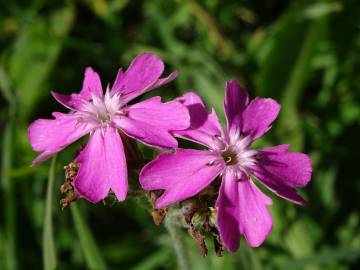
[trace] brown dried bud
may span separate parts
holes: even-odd
[[[167,210],[165,209],[153,209],[151,213],[153,220],[156,225],[160,225],[162,223],[166,216],[167,212]]]
[[[75,192],[70,192],[72,193],[68,193],[65,198],[63,198],[60,200],[60,204],[62,208],[63,211],[66,207],[67,207],[72,203],[78,199],[78,194]]]
[[[159,209],[155,208],[155,203],[158,197],[162,195],[160,194],[163,192],[157,191],[154,191],[150,192],[150,199],[153,209],[151,213],[153,220],[156,225],[160,225],[164,220],[166,216],[168,208],[163,208]]]
[[[72,183],[76,177],[78,171],[80,166],[79,164],[75,162],[71,162],[68,166],[64,166],[65,172],[65,177],[64,184],[61,185],[60,190],[61,193],[65,194],[65,197],[60,200],[60,204],[63,210],[67,207],[73,202],[77,200],[79,196],[78,195],[74,189]]]
[[[192,224],[190,224],[188,231],[191,236],[195,241],[200,250],[200,251],[203,256],[207,256],[208,254],[208,250],[205,241],[205,236],[201,234],[201,232],[195,228],[196,227]]]

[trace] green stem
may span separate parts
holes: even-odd
[[[56,170],[56,156],[54,156],[51,163],[49,174],[49,178],[48,182],[46,199],[45,210],[44,224],[43,235],[43,261],[45,270],[52,270],[56,268],[57,263],[55,246],[53,232],[52,212],[53,202],[53,191],[55,182]]]
[[[177,258],[178,264],[180,270],[187,270],[191,269],[190,264],[190,263],[186,249],[185,244],[182,239],[182,232],[179,227],[175,224],[173,223],[167,218],[165,221],[165,226],[171,238],[171,241]]]

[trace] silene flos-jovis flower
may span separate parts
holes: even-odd
[[[177,136],[194,141],[206,146],[209,150],[177,149],[175,153],[163,153],[144,167],[140,174],[140,183],[145,190],[164,190],[163,194],[157,199],[156,208],[162,208],[179,201],[183,201],[197,194],[213,182],[217,177],[221,175],[221,185],[216,202],[217,216],[216,222],[224,245],[229,251],[234,252],[239,248],[240,237],[244,236],[249,246],[256,247],[262,244],[272,227],[272,219],[267,206],[272,203],[271,199],[261,192],[254,182],[254,176],[263,185],[279,196],[298,204],[306,204],[305,200],[296,192],[296,187],[305,187],[310,180],[312,171],[311,161],[306,154],[295,152],[287,152],[290,145],[286,144],[257,150],[251,148],[251,144],[269,130],[280,109],[280,105],[271,98],[256,98],[250,102],[247,93],[239,87],[236,81],[228,81],[226,87],[226,94],[224,104],[225,113],[227,118],[227,129],[222,129],[214,109],[209,115],[201,100],[196,94],[189,92],[179,99],[188,107],[191,119],[191,126],[187,130],[174,132]]]
[[[87,67],[82,88],[79,94],[63,95],[56,93],[52,93],[55,99],[71,111],[67,114],[56,112],[52,113],[55,119],[38,119],[30,125],[28,132],[29,141],[35,151],[41,152],[32,164],[38,164],[85,135],[90,134],[89,140],[86,146],[74,160],[81,166],[73,183],[76,193],[94,203],[104,199],[112,189],[119,201],[123,201],[127,193],[127,169],[123,144],[119,131],[148,145],[166,149],[177,147],[177,142],[169,132],[188,128],[190,124],[188,109],[178,101],[171,101],[163,104],[160,97],[154,97],[132,105],[126,105],[138,96],[173,80],[177,76],[175,71],[165,78],[160,78],[164,69],[164,64],[160,58],[150,53],[142,53],[135,58],[124,73],[120,68],[114,83],[111,88],[107,88],[104,95],[99,75],[92,69]]]

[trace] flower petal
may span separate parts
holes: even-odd
[[[262,183],[279,196],[298,204],[306,204],[306,201],[301,196],[297,194],[295,188],[300,187],[305,187],[310,180],[312,172],[311,161],[309,157],[303,153],[293,152],[286,152],[288,145],[279,145],[281,146],[267,148],[260,150],[258,156],[258,166],[253,169],[253,173]]]
[[[271,127],[272,122],[276,119],[280,109],[280,105],[274,100],[269,98],[256,98],[250,102],[250,103],[246,108],[241,115],[241,120],[236,120],[240,124],[241,132],[246,136],[250,135],[251,139],[254,140],[262,135],[268,131]]]
[[[173,132],[176,136],[194,141],[214,149],[214,145],[222,134],[222,128],[215,111],[213,110],[209,115],[200,97],[196,94],[192,92],[188,92],[181,97],[176,99],[186,105],[189,111],[191,122],[190,126],[187,130]]]
[[[164,64],[162,60],[157,56],[151,53],[146,52],[139,55],[133,60],[128,68],[124,74],[118,74],[117,78],[112,88],[112,93],[119,92],[121,93],[122,98],[126,103],[147,91],[170,81],[176,77],[176,74],[171,74],[166,78],[158,80],[163,72],[164,68]]]
[[[174,154],[160,154],[156,159],[145,165],[140,174],[140,182],[144,190],[165,190],[156,203],[156,207],[159,208],[184,200],[197,194],[211,183],[219,174],[223,170],[224,166],[223,162],[212,162],[218,158],[212,152],[204,150],[181,149],[177,149]]]
[[[122,81],[124,78],[124,73],[122,69],[123,68],[119,68],[116,78],[113,84],[110,92],[110,96],[112,96],[121,89],[121,85]]]
[[[81,109],[82,104],[82,100],[91,100],[93,94],[98,95],[96,96],[103,97],[103,92],[99,75],[91,67],[87,67],[85,71],[83,84],[82,89],[79,94],[64,95],[54,92],[52,92],[53,97],[61,104],[66,107],[72,110],[77,110]]]
[[[171,101],[163,104],[160,97],[154,97],[126,108],[127,115],[125,116],[118,115],[113,118],[115,124],[125,132],[129,136],[139,140],[147,144],[161,148],[173,148],[177,147],[177,141],[169,132],[173,130],[179,130],[187,128],[191,122],[187,108],[179,102],[175,101]]]
[[[59,93],[55,92],[52,91],[51,93],[55,100],[65,107],[71,110],[77,110],[81,109],[83,102],[81,95],[77,94],[64,95]]]
[[[163,128],[159,128],[158,126],[141,121],[136,120],[129,118],[125,116],[117,116],[113,120],[117,127],[119,128],[129,136],[142,142],[148,145],[157,147],[161,149],[171,149],[177,147],[177,141],[167,130]]]
[[[70,144],[86,134],[89,133],[92,127],[83,123],[79,123],[76,114],[71,114],[53,113],[54,119],[41,119],[37,120],[30,125],[28,131],[28,135],[29,141],[34,151],[43,152],[33,161],[33,165],[37,164],[45,160],[54,154],[60,151]]]
[[[166,129],[167,131],[172,130],[182,130],[188,128],[190,124],[190,118],[189,113],[187,109],[184,105],[177,101],[172,101],[164,103],[161,102],[161,97],[157,96],[127,107],[128,117],[134,120],[152,124],[160,128]]]
[[[271,229],[272,225],[272,218],[266,206],[272,203],[271,199],[269,198],[260,191],[250,179],[245,179],[237,182],[236,179],[231,173],[225,172],[216,204],[217,210],[217,225],[220,232],[220,236],[224,243],[224,245],[230,252],[234,252],[239,248],[240,242],[240,236],[243,235],[248,243],[251,247],[258,247],[264,241]]]
[[[241,88],[236,80],[231,80],[226,82],[226,93],[224,103],[225,114],[226,114],[228,124],[228,128],[229,128],[234,124],[238,126],[240,125],[239,120],[241,120],[241,115],[242,113],[245,109],[249,102],[249,99],[247,93],[245,89]]]
[[[82,89],[79,94],[83,99],[87,100],[91,100],[92,98],[92,94],[94,94],[100,97],[104,96],[103,95],[103,92],[100,78],[97,72],[94,71],[91,67],[87,67],[85,71],[84,79]]]
[[[75,161],[80,164],[80,167],[77,175],[74,181],[74,186],[77,193],[81,196],[94,203],[96,203],[103,199],[107,196],[110,189],[114,192],[118,200],[122,202],[125,198],[127,193],[127,172],[126,163],[123,145],[120,136],[115,128],[109,127],[103,130],[98,129],[92,134],[88,143],[84,150],[79,155]]]
[[[149,91],[151,90],[159,87],[172,81],[176,78],[178,74],[177,71],[173,71],[175,72],[170,73],[167,77],[159,79],[148,89],[145,91]]]

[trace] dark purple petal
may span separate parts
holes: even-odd
[[[70,144],[91,131],[92,127],[83,123],[79,123],[76,115],[72,114],[53,113],[54,119],[40,119],[35,121],[29,126],[28,133],[29,141],[34,151],[43,152],[33,161],[33,165],[37,164],[45,160],[54,154],[60,151]]]
[[[116,129],[109,127],[103,130],[98,129],[90,136],[90,140],[85,148],[76,159],[76,162],[80,164],[80,168],[74,182],[74,186],[77,193],[81,196],[94,203],[96,203],[108,196],[108,193],[110,189],[114,192],[118,200],[122,202],[125,198],[127,193],[127,172],[126,163],[123,145],[119,134]]]
[[[222,136],[222,128],[214,109],[209,115],[200,97],[196,94],[192,92],[188,92],[181,97],[177,99],[185,105],[186,105],[189,111],[191,124],[190,123],[190,128],[182,131],[177,131],[173,133],[177,136],[188,139],[202,144],[211,148],[214,148],[214,143],[217,143],[217,138]]]
[[[239,126],[241,123],[241,117],[242,113],[245,109],[249,102],[249,98],[245,89],[241,88],[236,80],[227,81],[226,88],[226,93],[224,103],[225,114],[226,114],[229,129],[233,124]]]
[[[294,152],[286,152],[288,145],[279,145],[281,146],[266,148],[261,150],[258,155],[258,161],[257,165],[253,170],[254,175],[266,186],[276,194],[281,197],[298,204],[305,204],[306,202],[301,196],[297,194],[295,188],[300,187],[305,187],[310,180],[312,172],[311,160],[308,156],[302,153]]]
[[[224,245],[230,252],[234,252],[239,248],[240,242],[240,236],[243,235],[250,247],[257,247],[261,245],[271,230],[272,224],[272,218],[267,208],[272,202],[270,198],[269,198],[260,191],[250,179],[246,179],[238,181],[233,177],[231,173],[225,172],[216,204],[217,210],[217,225],[220,232],[220,236],[223,241]]]
[[[197,194],[211,183],[219,174],[223,170],[224,166],[222,159],[216,162],[212,162],[219,158],[211,152],[203,150],[177,149],[174,154],[160,154],[157,158],[146,165],[142,170],[140,174],[140,182],[144,190],[164,190],[164,192],[160,198],[156,201],[156,207],[159,208],[184,200]]]

